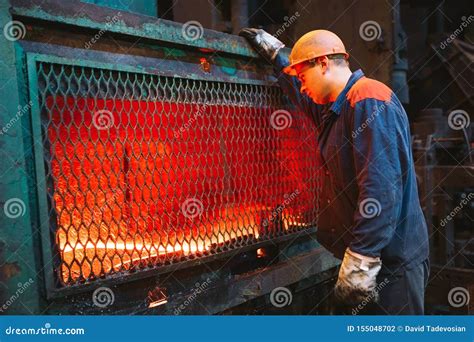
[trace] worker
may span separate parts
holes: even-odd
[[[279,85],[298,109],[312,118],[317,126],[319,151],[322,159],[323,176],[317,232],[318,241],[327,249],[342,260],[334,293],[339,302],[349,306],[371,314],[424,314],[424,295],[429,273],[429,255],[427,227],[420,205],[410,141],[409,123],[406,113],[399,100],[390,88],[380,82],[365,76],[361,70],[353,72],[349,69],[348,56],[344,44],[335,33],[325,30],[315,30],[305,34],[295,43],[288,58],[282,50],[284,44],[272,35],[260,29],[247,28],[239,32],[263,58],[273,64]],[[373,303],[371,311],[363,311],[363,303]]]

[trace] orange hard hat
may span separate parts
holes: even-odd
[[[304,35],[294,44],[289,57],[290,65],[284,68],[283,71],[287,74],[294,76],[296,76],[296,72],[294,66],[300,63],[323,56],[335,54],[344,54],[347,60],[349,56],[341,39],[337,35],[330,31],[326,30],[315,30],[309,32]]]

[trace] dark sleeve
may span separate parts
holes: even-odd
[[[403,194],[403,160],[408,160],[410,144],[408,136],[408,122],[404,110],[391,102],[385,102],[373,99],[366,99],[357,103],[354,110],[353,145],[354,159],[359,195],[357,206],[354,216],[353,240],[350,249],[363,255],[378,257],[385,246],[391,241],[396,229],[396,223],[400,214]]]
[[[279,84],[283,91],[289,98],[292,103],[301,111],[309,115],[319,124],[319,114],[323,109],[324,105],[318,105],[312,101],[309,97],[300,92],[301,84],[297,77],[291,76],[286,74],[281,70],[289,64],[288,59],[285,53],[279,52],[274,61],[274,72]]]

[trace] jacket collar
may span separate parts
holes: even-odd
[[[346,96],[348,92],[352,87],[360,78],[364,77],[364,74],[361,69],[356,70],[358,71],[353,72],[348,81],[346,85],[342,91],[338,96],[335,101],[331,106],[329,109],[331,111],[338,115],[339,115],[343,104],[346,99]]]

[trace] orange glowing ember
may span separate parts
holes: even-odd
[[[301,144],[300,136],[314,134],[310,125],[279,131],[271,128],[268,118],[271,111],[240,106],[208,105],[137,101],[101,100],[67,97],[48,97],[46,103],[50,117],[48,128],[54,207],[57,218],[56,244],[61,256],[60,278],[67,285],[130,269],[140,269],[178,260],[183,257],[199,253],[218,252],[231,243],[235,247],[251,243],[263,235],[307,225],[315,220],[316,178],[310,171],[315,169],[314,150],[308,149],[307,143]],[[287,203],[288,197],[295,189],[299,189],[299,195]],[[284,218],[280,227],[277,218]],[[262,223],[265,219],[268,224],[262,228]]]

